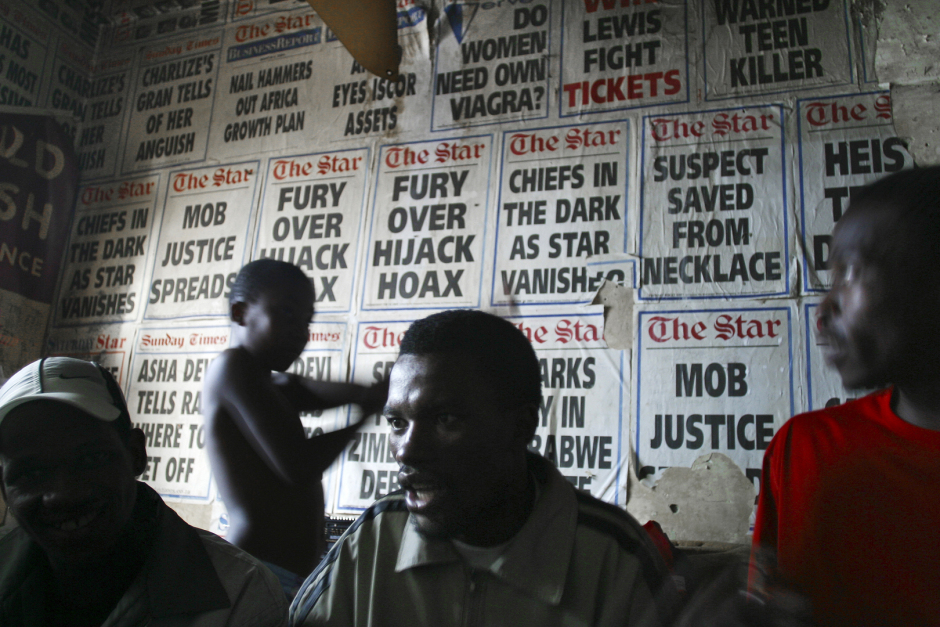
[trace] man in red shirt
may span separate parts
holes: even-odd
[[[846,388],[890,387],[847,404],[795,416],[775,436],[765,455],[752,558],[752,589],[758,572],[770,573],[772,580],[807,597],[818,625],[940,625],[940,502],[933,490],[940,489],[940,183],[940,166],[899,172],[868,186],[853,196],[851,205],[834,230],[830,264],[833,286],[819,308],[817,326],[828,363],[837,369]]]

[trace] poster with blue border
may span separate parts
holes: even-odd
[[[828,267],[832,230],[849,205],[852,193],[883,176],[915,165],[901,138],[896,137],[889,91],[863,93],[797,100],[799,144],[799,190],[800,232],[805,253],[802,284],[805,293],[823,293],[831,283]]]
[[[644,306],[638,313],[636,352],[637,372],[635,429],[638,475],[658,477],[666,468],[674,466],[690,467],[698,457],[710,453],[721,453],[727,456],[752,480],[758,481],[764,451],[778,428],[792,416],[795,408],[792,345],[794,312],[789,306],[777,307],[682,309]]]
[[[315,309],[323,313],[343,313],[351,310],[358,273],[358,249],[366,206],[366,193],[369,175],[369,148],[269,158],[252,259],[271,258],[295,264],[311,277],[316,295]]]
[[[491,134],[459,138],[380,146],[368,235],[366,241],[365,276],[361,310],[417,309],[479,306],[481,300],[482,276],[489,205],[489,191],[493,139]]]
[[[157,203],[160,181],[158,172],[146,175],[87,185],[79,189],[71,234],[67,248],[63,277],[55,309],[56,325],[73,325],[137,320],[146,298],[147,272],[153,238],[153,225],[158,216]]]
[[[669,0],[661,2],[619,2],[612,0],[569,0],[563,3],[559,103],[559,114],[562,118],[590,113],[630,109],[688,102],[690,94],[688,43],[688,4],[686,0]]]
[[[133,426],[142,430],[146,436],[147,466],[140,477],[163,496],[207,502],[210,498],[211,470],[205,448],[205,433],[201,408],[201,395],[206,371],[214,358],[229,346],[229,325],[184,328],[163,326],[140,327],[136,336],[126,392],[128,407]]]
[[[783,108],[777,105],[762,105],[753,107],[646,116],[643,125],[639,255],[642,263],[640,299],[732,298],[788,295],[790,274],[788,213]]]
[[[168,178],[162,217],[144,315],[145,319],[228,315],[228,293],[237,273],[245,262],[249,250],[248,233],[254,221],[259,173],[259,161],[238,163],[170,172]]]
[[[609,262],[589,269],[587,261],[627,252],[627,220],[630,132],[629,121],[613,122],[510,131],[503,133],[491,298],[491,305],[572,304],[589,302],[604,279],[632,286],[634,281],[627,279],[632,261]]]

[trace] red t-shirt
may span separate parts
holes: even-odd
[[[795,416],[778,431],[765,454],[753,545],[775,548],[780,578],[811,599],[815,620],[821,625],[940,625],[940,461],[940,432],[920,428],[903,421],[890,409],[890,388],[846,404]]]

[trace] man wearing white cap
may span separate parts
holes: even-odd
[[[0,492],[20,527],[0,539],[0,625],[7,627],[34,625],[79,627],[90,626],[122,627],[131,625],[208,627],[226,625],[276,626],[286,624],[286,601],[276,578],[255,559],[211,533],[193,528],[181,520],[152,489],[135,479],[146,467],[145,436],[139,429],[132,428],[123,394],[109,373],[93,363],[65,357],[51,357],[33,363],[16,373],[0,390]]]

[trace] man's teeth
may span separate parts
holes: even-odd
[[[56,525],[59,530],[66,531],[71,531],[79,529],[85,526],[95,518],[96,513],[89,513],[76,519],[68,520]]]

